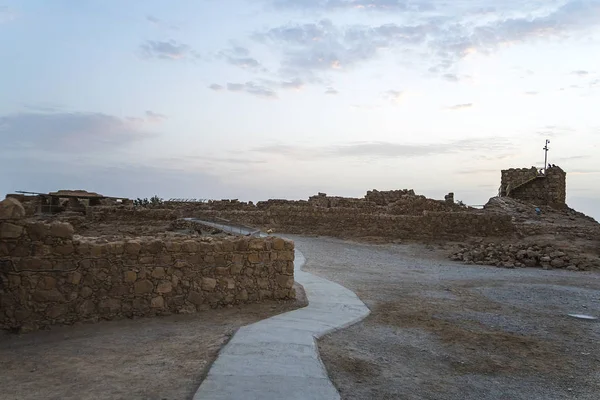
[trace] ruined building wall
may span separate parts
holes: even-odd
[[[393,239],[422,240],[435,240],[439,239],[460,240],[470,236],[508,236],[516,232],[510,216],[491,213],[459,212],[423,212],[419,215],[401,215],[379,214],[357,212],[356,208],[334,208],[292,207],[273,207],[266,211],[259,210],[251,212],[241,211],[215,211],[209,210],[197,213],[196,217],[209,219],[217,216],[241,223],[264,228],[272,228],[277,231],[298,234],[312,234],[339,237],[348,237],[375,236]]]
[[[67,223],[31,222],[16,218],[0,220],[0,329],[34,330],[50,325],[138,316],[146,316],[193,312],[204,308],[259,301],[263,299],[295,299],[293,271],[294,247],[293,242],[278,238],[259,238],[239,237],[216,240],[209,238],[147,238],[119,241],[74,236],[73,227]]]
[[[502,170],[501,185],[501,196],[508,196],[519,200],[541,205],[547,205],[555,207],[563,207],[566,203],[566,173],[559,167],[552,167],[547,169],[545,176],[540,176],[535,167],[528,169],[516,169]],[[522,185],[521,184],[529,180],[530,181]]]

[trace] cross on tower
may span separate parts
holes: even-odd
[[[544,170],[544,174],[546,174],[547,165],[548,149],[549,151],[548,144],[551,142],[547,139],[546,139],[544,148],[543,149],[545,152]]]

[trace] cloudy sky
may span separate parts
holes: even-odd
[[[413,189],[436,199],[451,191],[468,204],[482,204],[498,191],[501,168],[542,166],[544,139],[551,139],[549,160],[568,171],[568,204],[600,219],[600,113],[600,0],[233,0],[141,1],[93,0],[0,0],[0,192],[85,189],[116,196],[264,199],[269,198],[306,198],[320,190],[332,195],[361,196],[369,189]]]

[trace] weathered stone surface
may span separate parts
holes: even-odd
[[[13,198],[6,198],[0,202],[0,220],[14,220],[24,218],[26,214],[25,210],[21,203],[17,200]]]
[[[292,288],[294,281],[293,277],[286,275],[277,275],[276,277],[276,281],[278,285],[284,288]]]
[[[272,245],[274,250],[283,250],[285,247],[285,240],[281,238],[274,238],[273,241]],[[273,253],[276,254],[278,253]]]
[[[72,243],[64,243],[66,244],[59,245],[55,247],[54,248],[55,253],[62,255],[69,255],[73,253],[74,251],[74,247]]]
[[[89,287],[86,286],[81,289],[81,296],[84,298],[86,298],[92,295],[93,294],[93,290]]]
[[[32,293],[32,297],[35,301],[44,302],[61,302],[66,301],[64,297],[59,291],[55,288],[50,290],[37,290]]]
[[[121,307],[121,303],[119,300],[110,298],[108,299],[101,300],[98,306],[99,308],[101,313],[104,312],[109,312],[113,313],[118,311]]]
[[[169,293],[172,291],[172,283],[170,282],[161,282],[163,283],[159,283],[157,287],[157,292],[162,294]]]
[[[24,230],[22,226],[7,222],[0,222],[0,239],[14,239],[19,238],[23,234]]]
[[[217,284],[217,282],[215,279],[211,278],[205,278],[207,277],[203,278],[202,279],[202,285],[201,283],[202,290],[209,291],[213,291],[215,288]]]
[[[138,294],[149,293],[153,291],[154,287],[153,283],[149,280],[143,280],[134,283],[134,292]]]
[[[74,233],[74,229],[72,225],[68,223],[60,222],[53,222],[50,226],[49,233],[51,236],[68,239],[72,239]]]
[[[137,278],[137,273],[134,271],[126,271],[124,274],[124,281],[127,282],[135,282]]]
[[[0,314],[0,328],[18,322],[36,329],[52,324],[72,323],[81,320],[111,319],[135,316],[146,316],[176,312],[186,312],[258,300],[260,298],[278,298],[290,280],[288,276],[276,278],[277,273],[285,275],[282,271],[287,262],[279,260],[278,255],[290,249],[273,250],[273,239],[228,238],[220,240],[193,239],[184,244],[180,238],[151,241],[111,241],[104,238],[70,238],[72,228],[70,224],[25,223],[19,239],[0,239],[1,256],[13,258],[10,271],[3,287],[2,306],[7,310]]]
[[[136,255],[140,252],[142,247],[140,242],[136,241],[129,241],[124,244],[124,250],[126,254],[132,255]]]
[[[154,268],[151,275],[155,278],[163,278],[165,275],[165,269],[161,267],[158,267]]]
[[[193,304],[198,305],[199,305],[203,304],[204,300],[204,296],[198,292],[194,291],[190,291],[188,295],[187,300]]]
[[[158,296],[151,299],[151,307],[154,308],[164,308],[165,304],[164,302],[164,298],[162,296]]]

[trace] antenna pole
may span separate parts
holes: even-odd
[[[544,170],[544,176],[546,173],[547,165],[548,149],[549,151],[548,144],[551,142],[547,139],[546,139],[544,148],[543,149],[545,152]]]

